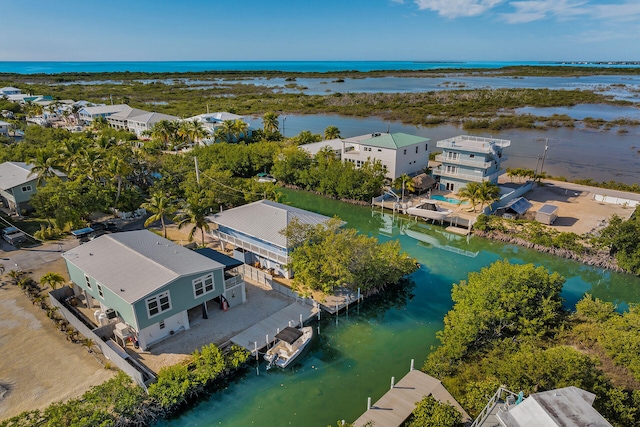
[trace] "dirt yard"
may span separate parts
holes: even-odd
[[[537,185],[530,191],[523,196],[533,204],[531,211],[538,211],[543,204],[551,204],[558,207],[558,217],[551,227],[562,232],[571,232],[582,234],[598,230],[606,225],[608,218],[615,214],[625,219],[629,218],[635,209],[629,207],[608,203],[599,202],[593,199],[595,194],[640,200],[640,195],[636,194],[585,186],[558,181],[544,180],[542,185]],[[504,182],[509,182],[507,177]]]
[[[8,283],[4,275],[0,288],[0,421],[28,410],[41,409],[53,402],[80,396],[93,385],[97,385],[112,377],[115,372],[103,368],[85,348],[80,345],[69,342],[47,317],[43,310],[33,305],[18,287]],[[66,277],[66,269],[59,251],[69,249],[75,242],[64,242],[62,247],[52,244],[26,250],[5,252],[0,250],[0,261],[8,271],[15,268],[15,263],[24,271],[30,272],[33,278],[38,279],[47,272],[58,272]]]

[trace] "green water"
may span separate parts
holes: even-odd
[[[320,334],[314,339],[307,356],[286,371],[274,370],[267,372],[260,365],[260,374],[256,375],[255,365],[239,380],[176,419],[160,423],[159,426],[320,426],[335,425],[338,419],[354,420],[366,409],[367,397],[375,401],[387,391],[392,377],[400,378],[408,371],[411,358],[420,368],[432,345],[437,344],[435,333],[442,325],[442,318],[451,307],[450,290],[452,284],[466,278],[469,272],[478,270],[496,260],[507,259],[516,262],[540,264],[563,275],[567,280],[563,292],[567,307],[572,307],[585,291],[623,306],[630,302],[640,302],[640,279],[632,276],[611,273],[510,245],[505,245],[473,237],[469,239],[444,232],[443,228],[382,214],[367,207],[357,207],[306,193],[284,190],[286,203],[327,215],[337,215],[361,232],[376,236],[382,241],[399,238],[404,250],[419,260],[421,268],[410,276],[412,283],[385,297],[367,301],[336,318],[325,316],[319,324]]]

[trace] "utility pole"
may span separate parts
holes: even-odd
[[[198,161],[196,156],[194,156],[195,170],[196,175],[196,179],[198,186],[200,183],[200,177],[198,165]]]
[[[542,174],[544,169],[544,164],[546,157],[547,151],[549,147],[548,144],[548,138],[545,138],[545,145],[543,154],[542,158],[542,162],[540,172],[540,174]]]
[[[282,135],[285,136],[286,136],[285,133],[285,126],[286,118],[288,117],[284,116],[283,118],[282,125]]]

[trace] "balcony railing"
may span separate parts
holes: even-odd
[[[474,160],[455,158],[451,158],[441,154],[435,156],[435,160],[441,162],[446,163],[457,164],[467,166],[475,167],[485,169],[492,166],[492,162],[488,162],[479,160]]]
[[[478,182],[491,181],[498,178],[501,172],[497,172],[490,175],[484,176],[481,173],[477,174],[462,174],[455,172],[451,172],[440,168],[433,169],[433,174],[442,176],[449,177],[461,180],[473,182]]]
[[[510,140],[506,140],[463,135],[436,142],[436,146],[439,148],[451,148],[469,151],[487,153],[493,152],[496,147],[503,148],[510,146],[511,142]]]
[[[240,239],[220,231],[216,231],[219,237],[223,241],[229,243],[238,248],[241,248],[251,252],[257,255],[277,262],[283,265],[288,264],[290,261],[289,257],[277,253],[258,246],[251,244]]]

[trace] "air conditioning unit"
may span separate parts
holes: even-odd
[[[116,313],[114,309],[107,309],[105,312],[106,315],[108,319],[115,319],[116,317]]]

